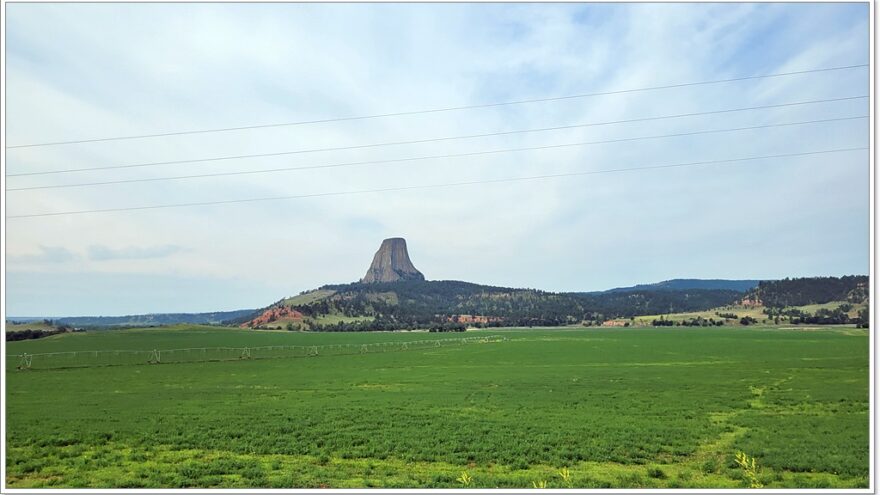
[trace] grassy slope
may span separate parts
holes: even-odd
[[[307,305],[321,300],[331,296],[336,292],[332,290],[315,290],[283,300],[283,304],[286,306]]]
[[[868,486],[868,332],[854,329],[805,331],[716,328],[711,329],[493,330],[510,338],[503,343],[373,355],[149,366],[134,366],[7,373],[7,483],[14,486],[274,486],[278,487],[461,486],[455,479],[465,470],[474,478],[472,486],[528,487],[545,480],[551,488],[567,485],[556,473],[565,464],[571,469],[573,487],[742,487],[746,483],[731,457],[739,449],[757,457],[762,481],[769,487]],[[322,334],[242,331],[205,327],[192,329],[129,331],[68,335],[37,341],[11,343],[7,352],[70,349],[175,347],[221,345],[355,343],[451,337],[424,333]]]
[[[814,313],[820,309],[824,309],[833,310],[846,303],[845,301],[833,301],[822,304],[816,304],[796,307],[796,308],[809,313]],[[850,304],[854,307],[847,314],[854,317],[858,315],[859,310],[867,308],[868,304],[866,303],[859,304]]]
[[[746,316],[750,316],[760,321],[768,316],[762,313],[763,308],[729,306],[727,307],[715,308],[708,310],[695,312],[664,314],[664,315],[648,315],[635,317],[636,324],[645,325],[650,325],[653,320],[658,319],[662,316],[665,319],[675,321],[689,320],[690,318],[702,317],[706,319],[711,318],[718,320],[719,318],[715,312],[724,313],[731,313],[735,314],[740,318]]]
[[[662,315],[664,319],[675,321],[689,320],[693,318],[700,317],[707,319],[712,318],[716,320],[720,319],[715,313],[731,313],[735,314],[740,318],[747,316],[754,318],[760,322],[765,319],[767,319],[767,315],[763,313],[763,307],[755,307],[727,306],[729,307],[714,308],[706,311],[666,314]],[[846,302],[844,301],[835,301],[827,303],[787,308],[788,309],[796,309],[813,314],[819,309],[828,309],[833,310]],[[635,317],[635,324],[640,325],[651,325],[652,320],[659,319],[661,315],[647,315]],[[868,307],[866,303],[852,305],[853,309],[848,314],[853,317],[857,316],[859,310]]]
[[[286,306],[294,306],[311,304],[333,296],[337,292],[332,290],[315,290],[286,299],[282,302]],[[320,325],[329,324],[335,324],[343,322],[353,323],[354,322],[371,321],[375,318],[371,316],[363,316],[349,317],[336,313],[307,318],[307,320]],[[288,322],[296,326],[302,322],[285,317],[268,324],[262,325],[261,328],[274,329],[285,329]]]
[[[6,325],[6,333],[11,332],[29,330],[37,330],[48,331],[55,330],[54,326],[45,324],[43,321],[34,321],[15,325],[9,324]]]

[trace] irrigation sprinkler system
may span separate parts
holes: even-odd
[[[459,346],[467,344],[494,343],[506,341],[506,337],[495,335],[484,336],[361,344],[339,344],[300,346],[208,347],[175,349],[79,351],[44,353],[25,353],[6,356],[7,370],[57,369],[85,367],[206,362],[265,359],[319,357],[341,355],[349,355],[431,349],[447,346]]]

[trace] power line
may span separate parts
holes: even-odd
[[[521,100],[410,111],[303,121],[196,130],[169,132],[87,139],[15,145],[5,147],[8,149],[90,143],[112,141],[213,133],[277,127],[307,125],[323,123],[372,119],[475,109],[564,100],[609,95],[678,88],[702,85],[707,85],[812,73],[826,72],[868,67],[868,63],[853,65],[823,68],[723,79],[619,90],[577,94],[564,96]]]
[[[398,145],[419,144],[464,139],[488,137],[525,133],[540,132],[577,128],[649,121],[727,113],[785,107],[868,98],[868,95],[861,95],[828,99],[810,100],[795,102],[720,110],[638,118],[592,123],[585,123],[562,126],[466,135],[422,139],[348,146],[299,150],[257,154],[235,155],[195,159],[120,165],[38,172],[32,172],[13,174],[7,174],[7,177],[32,176],[116,169],[138,168],[146,167],[193,163],[199,163],[243,159],[272,157],[320,152],[351,150]]]
[[[529,147],[501,149],[455,154],[437,155],[392,159],[305,166],[215,173],[165,177],[144,178],[56,185],[7,188],[6,192],[81,187],[178,180],[272,173],[311,169],[319,169],[406,162],[446,158],[455,158],[505,153],[551,149],[644,140],[649,139],[657,139],[749,130],[850,120],[868,118],[868,116],[847,117],[796,122],[771,124],[734,128],[697,131],[691,132],[596,141],[581,142]]]
[[[426,185],[417,185],[374,189],[343,191],[298,195],[201,202],[168,204],[102,209],[69,211],[7,216],[7,219],[15,219],[113,212],[208,206],[310,198],[388,192],[451,187],[535,180],[623,172],[709,165],[750,161],[765,159],[794,157],[856,151],[869,150],[868,146],[836,149],[738,158],[732,159],[716,160],[614,169],[507,178],[469,181]]]

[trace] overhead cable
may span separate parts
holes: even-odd
[[[115,208],[40,213],[7,216],[6,219],[18,219],[131,211],[223,205],[299,199],[389,192],[443,188],[486,184],[503,183],[613,173],[688,167],[734,163],[767,159],[795,157],[869,150],[869,147],[844,148],[791,153],[683,163],[576,172],[468,181],[423,185],[417,185],[372,189],[341,191],[296,195],[226,200],[184,203],[163,204]]]
[[[851,120],[867,118],[870,116],[860,116],[782,123],[733,128],[696,131],[691,132],[583,142],[527,147],[501,149],[454,154],[432,155],[394,159],[377,160],[277,168],[187,175],[102,181],[67,184],[7,188],[6,192],[73,188],[151,182],[180,180],[286,172],[302,170],[335,168],[418,161],[467,157],[529,151],[553,149],[654,139],[659,139],[740,131]]]
[[[766,109],[787,107],[830,102],[835,102],[868,98],[868,95],[812,100],[718,110],[636,118],[602,122],[571,124],[571,125],[466,135],[452,136],[380,143],[276,152],[255,154],[231,155],[203,158],[116,165],[48,171],[7,174],[7,177],[31,176],[119,169],[126,169],[194,163],[201,163],[254,158],[262,158],[322,152],[351,150],[401,145],[419,144],[455,140],[540,132],[650,121]]]
[[[470,105],[356,116],[267,124],[168,132],[97,138],[35,143],[5,146],[7,149],[26,148],[139,139],[201,134],[304,125],[416,115],[505,106],[566,100],[620,94],[698,86],[777,77],[844,70],[868,67],[869,63],[852,65],[822,68],[721,79],[617,90],[585,93],[562,96]]]

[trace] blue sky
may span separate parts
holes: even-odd
[[[868,4],[727,4],[10,4],[6,6],[7,144],[18,144],[331,118],[599,92],[868,63]],[[321,284],[360,279],[383,237],[405,236],[414,263],[427,277],[559,291],[588,291],[682,277],[757,279],[869,272],[869,164],[867,150],[726,164],[435,189],[218,206],[7,220],[6,225],[6,312],[12,315],[78,315],[227,310],[260,306]],[[364,144],[618,120],[868,94],[868,69],[857,69],[454,112],[222,133],[7,150],[4,165],[8,174]],[[303,194],[577,172],[868,146],[867,118],[825,123],[440,160],[132,184],[6,192],[7,215]],[[7,188],[301,166],[625,138],[867,115],[867,99],[762,110],[432,143],[216,162],[7,178]]]

